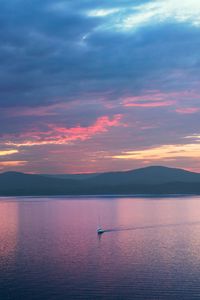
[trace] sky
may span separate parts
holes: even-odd
[[[0,0],[0,172],[13,170],[30,173],[83,173],[125,170],[154,165],[161,165],[180,168],[200,172],[200,0],[194,0],[72,0]]]

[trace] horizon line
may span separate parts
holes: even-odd
[[[89,175],[98,174],[115,173],[121,173],[133,171],[144,169],[153,168],[160,168],[173,169],[180,170],[192,173],[200,174],[200,172],[197,172],[193,171],[183,168],[174,167],[170,167],[162,165],[148,165],[148,166],[136,168],[134,169],[118,170],[114,171],[110,171],[94,172],[73,173],[40,173],[26,172],[14,171],[16,170],[6,171],[0,172],[0,174],[11,173],[16,173],[34,175],[73,175]]]

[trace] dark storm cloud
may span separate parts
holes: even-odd
[[[60,3],[53,1],[1,1],[0,25],[0,60],[1,64],[0,73],[0,102],[1,106],[25,105],[30,106],[59,100],[64,98],[68,101],[81,96],[83,100],[86,93],[112,91],[110,98],[114,99],[118,96],[123,95],[125,91],[129,93],[139,93],[142,89],[155,87],[159,83],[161,88],[170,88],[166,81],[166,72],[170,73],[175,69],[192,72],[199,67],[199,30],[189,26],[165,23],[161,26],[151,26],[128,32],[113,30],[106,26],[115,18],[115,14],[102,17],[92,17],[85,14],[88,10],[100,8],[98,1],[64,1]],[[131,1],[117,1],[109,3],[105,1],[101,3],[101,8],[111,8],[116,7],[124,9],[124,15]],[[181,90],[180,82],[176,84]],[[135,0],[134,5],[140,3]]]
[[[50,1],[39,2],[37,1],[10,1],[10,6],[5,2],[1,2],[0,25],[0,60],[1,64],[0,75],[0,89],[1,105],[18,105],[26,103],[28,105],[40,103],[48,97],[53,97],[57,96],[56,87],[67,92],[68,80],[72,78],[71,70],[78,67],[82,58],[82,51],[80,47],[76,45],[85,33],[100,22],[92,18],[88,18],[76,12],[67,11],[66,14],[62,15],[48,9]]]

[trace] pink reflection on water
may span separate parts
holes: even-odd
[[[18,228],[19,224],[18,215],[18,205],[16,202],[4,201],[0,201],[0,259],[4,259],[15,254],[17,242]]]

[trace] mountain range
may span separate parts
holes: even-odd
[[[6,172],[0,174],[0,196],[41,195],[114,195],[153,194],[157,195],[168,194],[200,194],[200,173],[191,172],[181,169],[158,166],[153,166],[128,171],[104,173],[82,174],[42,174],[38,175],[34,174],[28,174],[16,172]]]

